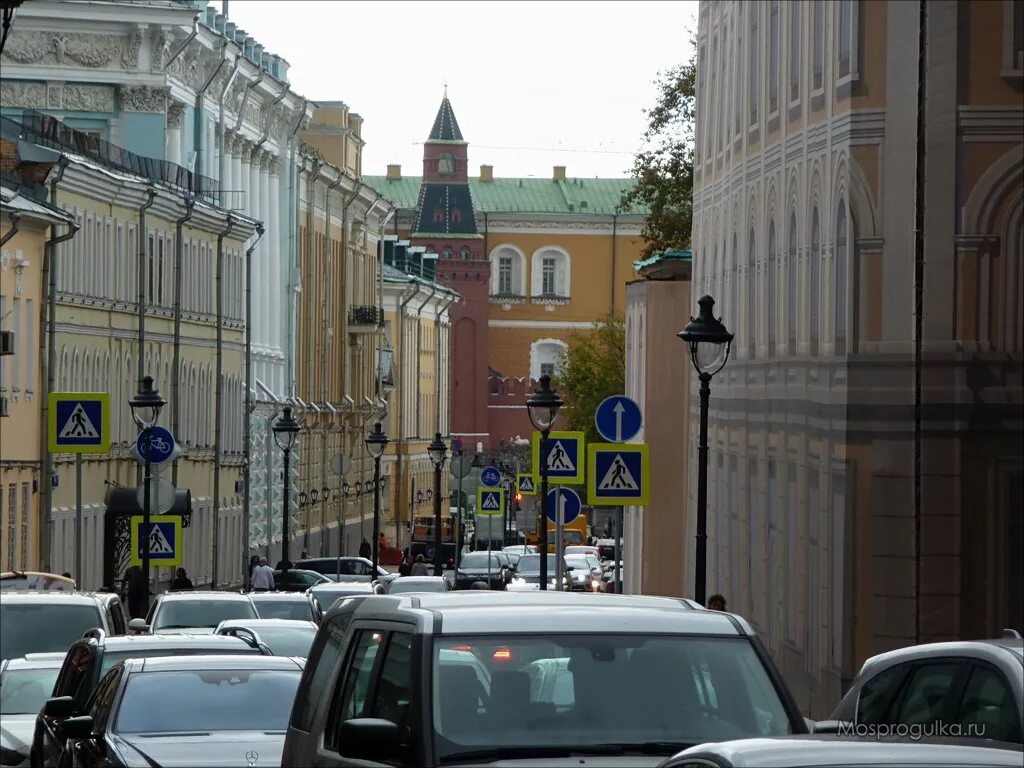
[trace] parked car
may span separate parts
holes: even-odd
[[[511,567],[514,571],[520,557],[525,554],[536,554],[537,548],[531,545],[511,545],[503,547],[503,551],[509,559]]]
[[[260,618],[277,618],[282,619],[319,621],[319,612],[313,597],[307,592],[302,593],[286,592],[274,592],[250,593],[249,597],[255,608]]]
[[[347,581],[354,578],[368,581],[375,580],[387,582],[397,577],[378,564],[376,576],[373,571],[373,565],[371,560],[360,557],[346,557],[313,558],[302,559],[293,563],[296,568],[316,571],[334,581]]]
[[[745,619],[727,613],[693,609],[689,602],[670,598],[594,595],[587,600],[561,593],[462,592],[347,600],[334,606],[325,617],[310,654],[290,720],[281,764],[331,766],[378,765],[418,766],[503,764],[536,766],[547,757],[558,765],[584,761],[591,766],[653,767],[686,746],[703,741],[807,733],[807,725],[765,649]],[[605,695],[615,690],[616,706],[609,706]]]
[[[127,629],[127,617],[119,597],[115,593],[97,592],[35,591],[0,591],[0,658],[22,657],[29,653],[52,652],[65,652],[89,628],[100,627],[107,635],[124,635]]]
[[[756,738],[700,745],[684,750],[662,764],[661,768],[774,768],[782,766],[789,768],[882,768],[888,766],[900,768],[1021,768],[1021,753],[1011,750],[951,743],[904,742],[838,739],[815,735],[772,739]]]
[[[0,760],[0,764],[6,768],[30,766],[30,755],[36,718],[50,694],[65,656],[62,652],[30,654],[21,658],[0,660]]]
[[[306,657],[317,632],[318,625],[312,621],[302,621],[279,619],[234,619],[221,622],[215,630],[215,635],[244,636],[243,629],[251,632],[255,642],[268,649],[272,655]]]
[[[491,590],[504,590],[510,581],[512,577],[507,556],[503,552],[495,551],[475,551],[466,554],[461,558],[455,577],[455,589],[472,589],[475,582],[486,582]]]
[[[78,590],[74,579],[51,573],[32,571],[7,571],[0,574],[0,591],[30,591],[34,592],[45,591],[59,591],[72,592]]]
[[[572,580],[572,591],[601,592],[604,584],[603,571],[596,557],[580,554],[569,554],[565,556],[565,564],[572,569],[570,576]]]
[[[539,591],[541,554],[522,555],[508,589],[512,591]],[[548,590],[556,590],[557,577],[556,570],[556,556],[550,553],[546,555],[547,559]],[[564,572],[562,589],[567,590],[571,589],[571,577],[572,571],[563,558]]]
[[[385,587],[379,583],[359,582],[339,582],[335,583],[317,585],[309,590],[309,594],[314,599],[321,618],[339,598],[360,595],[380,595],[385,594]]]
[[[410,592],[446,592],[451,590],[452,586],[447,578],[434,576],[408,576],[398,578],[390,583],[387,588],[387,594],[398,594]]]
[[[179,633],[186,630],[189,634],[212,633],[220,622],[226,619],[254,619],[259,617],[249,595],[233,592],[206,590],[191,590],[160,594],[151,606],[146,619],[132,619],[128,627],[134,631],[150,633]]]
[[[303,666],[302,659],[247,655],[243,656],[205,656],[135,659],[120,662],[105,676],[91,698],[85,715],[69,718],[59,725],[58,732],[68,739],[76,768],[133,768],[137,766],[159,766],[280,765],[283,737]]]
[[[290,569],[286,571],[274,570],[275,587],[277,591],[296,592],[304,592],[313,586],[323,583],[332,583],[331,579],[313,570]]]
[[[1016,631],[1008,630],[1001,639],[934,643],[906,647],[874,656],[867,660],[829,720],[814,725],[817,733],[875,731],[887,726],[902,725],[922,730],[939,722],[955,726],[957,732],[949,735],[1022,744],[1022,714],[1024,710],[1024,642]]]
[[[202,634],[154,634],[119,636],[108,636],[101,629],[95,628],[88,631],[63,655],[59,673],[46,701],[37,714],[33,739],[34,765],[61,765],[66,745],[56,734],[57,725],[64,720],[84,713],[89,699],[103,678],[115,664],[128,658],[143,658],[196,655],[262,653],[261,649],[251,640]]]
[[[564,548],[564,553],[566,557],[573,555],[592,555],[600,562],[600,551],[597,546],[583,545],[569,545]]]

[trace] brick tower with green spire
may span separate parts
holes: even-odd
[[[439,255],[436,273],[438,281],[450,287],[463,297],[463,301],[452,306],[451,353],[450,432],[457,437],[463,437],[466,450],[473,451],[477,442],[488,443],[489,303],[490,264],[483,250],[483,238],[478,229],[468,179],[468,143],[464,140],[445,88],[445,93],[423,152],[423,177],[418,202],[418,220],[410,239],[412,245],[421,245]]]

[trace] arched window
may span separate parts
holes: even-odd
[[[569,298],[570,294],[570,261],[569,256],[562,248],[546,247],[537,250],[532,257],[531,291],[533,296],[553,296]]]
[[[495,248],[491,255],[491,295],[502,296],[521,296],[525,294],[525,256],[519,249],[506,245]]]
[[[791,214],[788,231],[787,274],[787,335],[788,351],[790,355],[796,354],[797,326],[797,288],[798,284],[797,275],[797,228],[795,210]]]
[[[461,222],[462,213],[460,209],[456,207],[451,210],[451,223],[456,224]]]
[[[748,355],[751,359],[755,356],[756,340],[756,323],[757,319],[756,304],[757,293],[756,276],[756,243],[754,230],[751,228],[749,236],[747,260],[747,333]]]
[[[840,198],[837,212],[835,254],[835,268],[836,272],[835,283],[836,290],[835,303],[835,339],[836,353],[845,354],[847,330],[847,280],[848,242],[847,211],[844,198]]]
[[[450,260],[452,255],[450,250],[449,248],[445,248],[442,252],[441,256],[443,259]]]
[[[433,223],[444,223],[445,218],[444,211],[440,206],[434,208],[433,215]]]
[[[812,218],[809,263],[809,337],[812,347],[812,352],[816,352],[819,335],[819,291],[820,269],[820,230],[818,209],[816,205],[812,212]]]
[[[769,223],[769,232],[767,262],[766,320],[767,326],[767,341],[769,349],[769,355],[773,355],[775,350],[777,317],[776,310],[776,271],[777,267],[776,252],[776,237],[774,221]]]
[[[460,260],[465,261],[470,260],[470,252],[468,248],[463,247],[460,251]]]
[[[535,381],[545,374],[554,377],[560,372],[564,356],[567,351],[567,344],[563,341],[549,338],[536,341],[531,345],[531,376]]]

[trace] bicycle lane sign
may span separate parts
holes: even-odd
[[[179,451],[173,436],[169,430],[160,426],[151,427],[149,440],[146,437],[145,432],[141,432],[135,446],[135,451],[141,463],[145,461],[148,455],[151,464],[160,465],[174,458]]]

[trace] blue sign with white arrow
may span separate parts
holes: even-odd
[[[595,412],[595,426],[602,437],[607,441],[619,443],[631,440],[640,430],[643,422],[641,410],[635,401],[622,395],[613,395],[602,401]]]
[[[150,429],[148,440],[145,432],[141,433],[136,443],[136,449],[141,459],[145,460],[148,452],[149,461],[153,464],[161,464],[172,458],[175,451],[176,445],[173,435],[168,429],[160,426],[155,426]]]
[[[501,473],[496,467],[490,466],[481,471],[480,482],[484,485],[490,487],[497,487],[501,482]]]
[[[546,515],[550,521],[557,524],[556,507],[561,510],[563,524],[570,524],[581,514],[582,504],[580,497],[573,489],[555,488],[549,491],[546,507]]]

